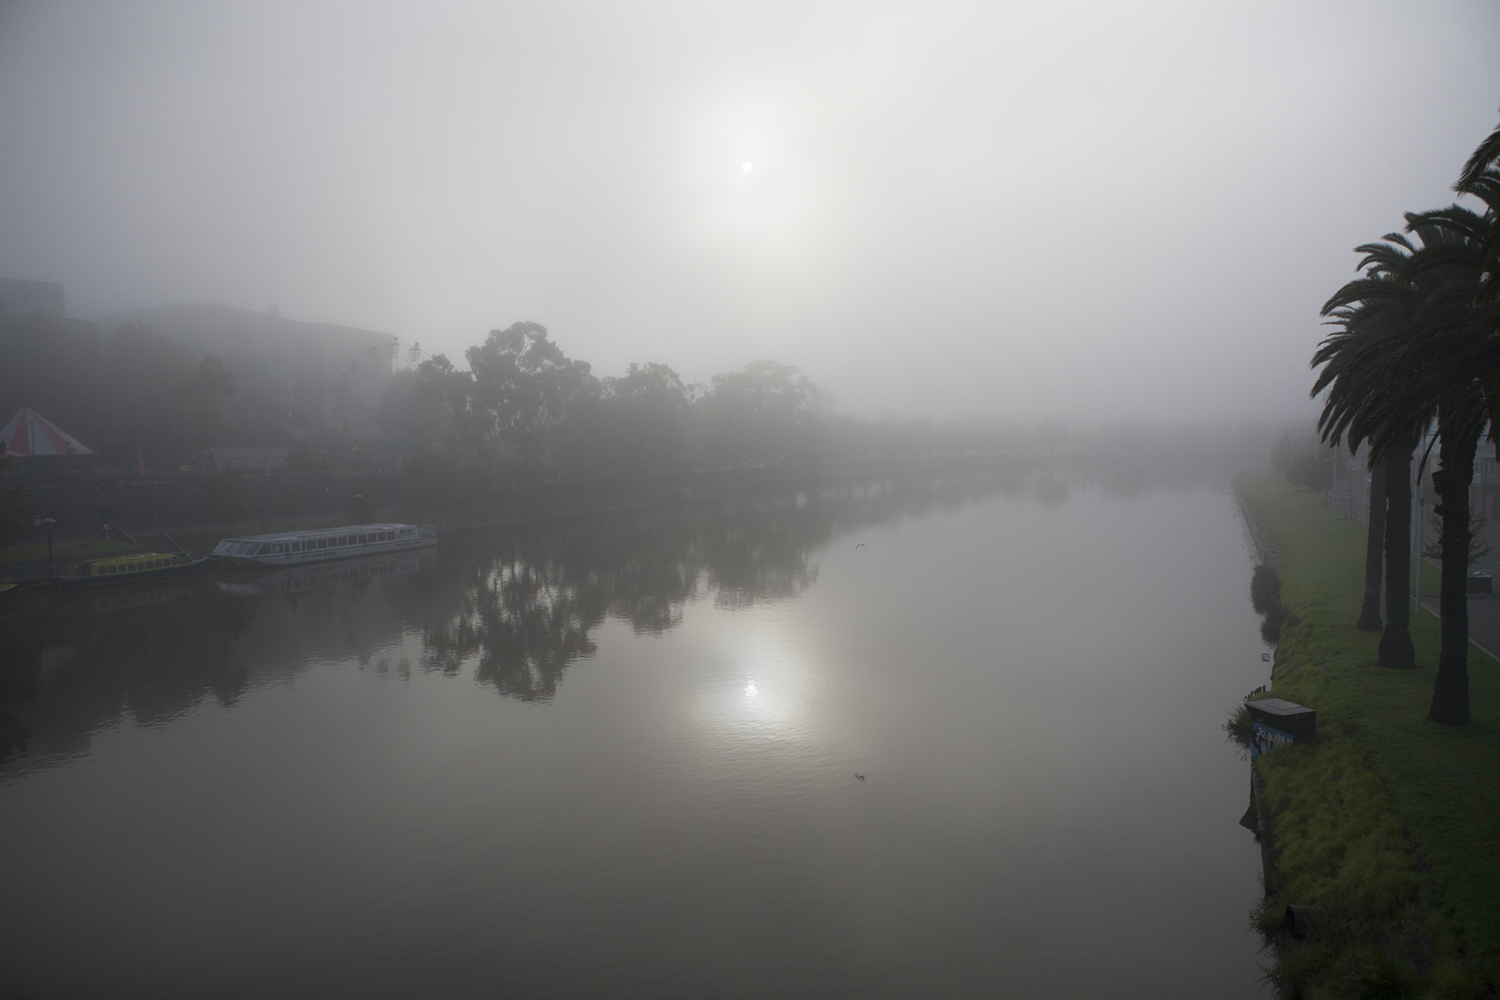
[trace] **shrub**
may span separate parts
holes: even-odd
[[[1254,568],[1251,584],[1251,599],[1254,610],[1263,616],[1260,632],[1265,643],[1274,645],[1279,642],[1281,631],[1285,624],[1295,624],[1296,620],[1281,601],[1281,580],[1278,570],[1262,563]]]
[[[1264,615],[1270,613],[1272,609],[1281,605],[1281,580],[1279,571],[1273,567],[1262,564],[1254,567],[1251,584],[1251,594],[1252,606],[1257,613]]]

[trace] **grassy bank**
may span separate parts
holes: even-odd
[[[137,547],[124,540],[70,540],[53,542],[53,558],[59,564],[80,559],[135,551]],[[0,551],[0,566],[46,560],[48,556],[48,544],[44,541],[29,540]]]
[[[1281,574],[1283,601],[1295,617],[1283,629],[1274,664],[1272,694],[1318,710],[1319,741],[1265,755],[1258,761],[1274,836],[1271,893],[1256,920],[1273,934],[1288,903],[1320,908],[1321,926],[1302,940],[1284,938],[1277,975],[1286,996],[1324,997],[1493,997],[1500,993],[1500,664],[1471,645],[1469,662],[1473,723],[1463,727],[1441,727],[1426,720],[1438,653],[1438,619],[1423,613],[1411,621],[1419,667],[1407,672],[1374,666],[1379,634],[1356,631],[1363,577],[1365,528],[1309,491],[1289,485],[1278,473],[1246,474],[1241,491],[1272,541]]]

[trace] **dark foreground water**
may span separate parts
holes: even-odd
[[[1257,944],[1247,920],[1258,893],[1258,848],[1236,821],[1247,805],[1247,770],[1218,729],[1228,707],[1265,679],[1242,534],[1223,482],[1145,489],[1034,476],[1021,482],[885,484],[446,541],[435,557],[286,572],[263,578],[0,606],[6,662],[2,697],[9,756],[0,766],[0,994],[42,997],[1257,997]]]

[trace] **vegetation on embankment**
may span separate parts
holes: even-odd
[[[1438,620],[1429,614],[1413,616],[1417,669],[1395,670],[1375,666],[1379,634],[1354,629],[1361,606],[1365,528],[1311,492],[1270,471],[1243,475],[1240,493],[1274,543],[1284,602],[1292,615],[1280,631],[1271,694],[1318,710],[1319,741],[1266,754],[1257,763],[1273,831],[1269,895],[1254,917],[1261,930],[1280,943],[1280,959],[1272,974],[1286,997],[1492,997],[1500,992],[1500,664],[1471,645],[1469,663],[1473,720],[1468,726],[1440,726],[1427,719],[1438,654]],[[1281,916],[1289,904],[1318,907],[1323,917],[1318,929],[1299,940],[1281,930]]]
[[[53,558],[57,563],[89,557],[121,554],[136,551],[136,547],[127,541],[115,540],[58,540],[53,543]],[[48,545],[45,541],[29,542],[0,550],[0,566],[11,564],[44,561],[48,556]]]

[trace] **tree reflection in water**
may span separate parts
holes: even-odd
[[[446,586],[456,590],[439,603],[447,612],[424,619],[423,666],[451,674],[473,659],[477,678],[508,697],[541,703],[554,697],[567,665],[596,651],[589,632],[609,618],[628,622],[637,633],[658,634],[678,626],[687,603],[711,594],[719,607],[742,608],[764,601],[794,598],[818,578],[809,555],[841,533],[946,506],[955,506],[1015,485],[995,478],[958,478],[851,485],[777,494],[649,513],[614,516],[507,534],[444,553]]]
[[[231,661],[236,645],[255,617],[255,607],[228,599],[215,588],[189,585],[154,589],[127,588],[57,597],[11,599],[0,611],[0,762],[28,750],[34,730],[42,737],[41,752],[50,757],[70,757],[87,750],[90,733],[119,721],[128,711],[140,725],[163,725],[211,695],[222,705],[232,705],[247,686],[247,673]]]
[[[293,676],[316,662],[354,662],[384,674],[405,672],[410,656],[423,669],[455,676],[466,668],[505,697],[538,704],[554,699],[569,665],[596,652],[591,632],[607,620],[627,621],[637,633],[660,634],[679,626],[687,603],[711,597],[718,606],[733,609],[794,598],[817,580],[814,551],[847,532],[961,506],[999,493],[1020,502],[1061,503],[1070,480],[1034,476],[969,475],[810,486],[648,512],[604,516],[483,534],[449,536],[434,557],[350,574],[341,563],[304,571],[306,578],[221,586],[211,581],[161,590],[120,590],[69,597],[12,597],[0,606],[0,762],[22,754],[34,767],[88,750],[90,734],[130,713],[141,725],[161,724],[209,698],[231,705],[247,687]],[[1210,471],[1185,476],[1155,475],[1155,487],[1196,487],[1223,479]],[[1106,476],[1088,478],[1105,489],[1119,488]]]

